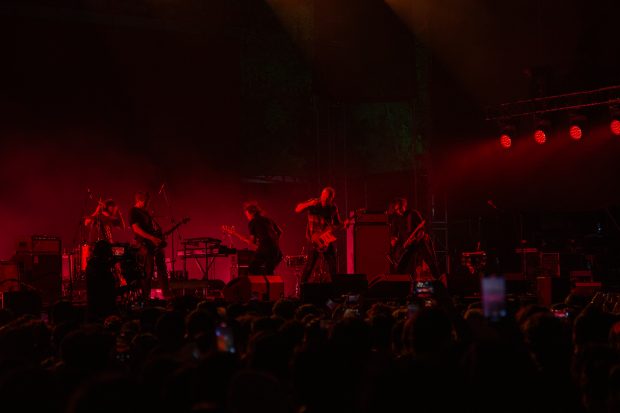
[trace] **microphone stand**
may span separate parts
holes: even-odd
[[[176,232],[180,242],[182,242],[183,238],[179,227],[170,235],[171,244],[170,242],[171,254],[170,258],[171,268],[171,274],[175,274],[175,266],[176,258],[175,241],[174,232]],[[159,193],[163,198],[166,204],[168,211],[169,218],[172,224],[172,225],[176,224],[170,200],[167,191],[165,181],[161,187]]]
[[[86,226],[84,222],[89,202],[93,197],[91,190],[87,187],[86,195],[83,202],[78,225],[73,239],[74,249],[70,253],[69,264],[69,284],[68,288],[70,297],[73,297],[74,287],[74,279],[79,273],[81,269],[80,267],[81,263],[76,263],[76,259],[81,260],[82,252],[82,246],[86,241]],[[75,246],[76,242],[79,252],[76,258],[75,256]],[[21,284],[21,270],[19,274]]]

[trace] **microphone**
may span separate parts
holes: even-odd
[[[158,192],[159,195],[161,195],[165,188],[165,182],[163,183],[162,184]]]
[[[493,200],[488,199],[486,203],[492,208],[496,210],[498,210],[498,207],[494,204]]]

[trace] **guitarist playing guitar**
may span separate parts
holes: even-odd
[[[331,187],[325,187],[321,193],[320,198],[314,198],[296,205],[295,212],[298,213],[307,212],[307,217],[308,221],[307,225],[306,238],[312,243],[312,247],[308,257],[308,261],[301,276],[301,282],[306,283],[311,275],[320,256],[322,253],[327,264],[327,268],[330,276],[333,276],[337,271],[336,249],[333,242],[335,238],[331,233],[330,229],[341,226],[342,222],[337,207],[334,202],[335,194],[335,190]]]
[[[241,234],[234,229],[234,227],[222,226],[222,230],[226,233],[235,237],[245,242],[251,250],[255,251],[254,257],[249,265],[249,273],[253,275],[273,275],[276,267],[282,261],[282,254],[279,245],[279,240],[283,230],[271,219],[263,215],[262,211],[256,202],[252,201],[244,203],[244,213],[248,221],[249,236]]]
[[[390,251],[389,260],[391,264],[391,272],[398,274],[414,274],[416,269],[421,263],[423,259],[428,266],[434,278],[437,279],[440,275],[434,251],[430,237],[424,230],[426,222],[418,210],[407,209],[407,200],[404,198],[396,198],[391,202],[388,212],[388,222],[390,234]]]
[[[163,233],[161,228],[148,211],[148,205],[150,200],[150,196],[148,192],[137,192],[135,195],[135,201],[134,205],[129,212],[129,222],[139,248],[138,258],[140,263],[144,269],[144,277],[142,281],[142,293],[145,300],[150,297],[151,281],[156,267],[164,297],[170,297],[170,291],[168,278],[168,274],[165,262],[164,246],[166,246],[165,237],[181,225],[189,221],[188,217],[178,223],[170,230],[165,233]]]

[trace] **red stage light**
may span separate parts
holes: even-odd
[[[506,134],[502,134],[500,138],[500,143],[502,147],[506,149],[510,148],[512,144],[512,140],[510,136]]]
[[[571,125],[569,131],[569,136],[574,140],[580,140],[582,137],[583,132],[581,128],[577,125]]]
[[[610,129],[613,135],[620,136],[620,120],[616,119],[613,119],[610,123]]]
[[[534,136],[535,142],[539,144],[543,144],[546,142],[547,138],[545,132],[542,130],[539,129],[535,131]]]

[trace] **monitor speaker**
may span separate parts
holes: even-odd
[[[62,258],[60,254],[38,253],[34,253],[27,258],[30,262],[31,271],[26,271],[22,274],[21,281],[28,288],[34,289],[41,297],[44,305],[49,305],[53,304],[61,298],[62,288]]]
[[[4,292],[15,291],[19,290],[19,268],[17,263],[10,261],[0,261],[0,292]]]
[[[332,283],[306,283],[301,285],[300,289],[301,299],[302,302],[321,306],[326,304],[328,300],[332,297]]]
[[[332,276],[332,282],[331,295],[336,298],[346,294],[365,294],[368,290],[368,281],[365,274],[336,274]]]
[[[563,302],[570,292],[570,283],[568,279],[546,276],[541,277],[537,277],[537,295],[539,304],[547,306],[558,303]]]
[[[389,263],[386,257],[389,251],[390,239],[386,216],[384,213],[378,214],[372,214],[368,213],[360,216],[353,225],[350,226],[347,231],[347,272],[350,273],[366,274],[371,277],[385,273],[389,270]]]
[[[252,300],[278,301],[284,294],[284,285],[282,277],[277,275],[263,276],[255,276],[251,276],[239,277],[230,281],[222,291],[224,297],[227,301],[234,302],[246,302]]]
[[[369,284],[367,297],[372,299],[389,300],[401,300],[406,298],[410,295],[412,279],[410,275],[388,274],[382,274],[371,280]]]

